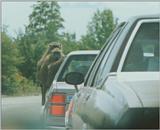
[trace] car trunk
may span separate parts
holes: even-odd
[[[52,126],[56,125],[57,126],[64,126],[65,113],[67,110],[70,102],[73,96],[76,91],[74,88],[74,86],[67,84],[64,82],[56,82],[55,86],[56,87],[52,88],[52,97],[51,95],[49,100],[48,107],[48,119],[47,117],[48,126],[52,125]]]

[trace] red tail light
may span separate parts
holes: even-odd
[[[49,102],[51,103],[51,106],[49,108],[49,112],[51,115],[58,116],[64,116],[65,114],[65,100],[66,96],[62,93],[57,93],[55,94],[51,97],[51,98]]]

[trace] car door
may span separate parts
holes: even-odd
[[[137,24],[130,38],[122,56],[118,70],[117,77],[118,81],[134,92],[141,105],[141,107],[134,104],[134,102],[135,98],[129,99],[128,97],[128,107],[131,109],[135,108],[138,110],[142,109],[141,116],[141,122],[139,127],[137,124],[137,127],[148,128],[158,128],[159,126],[159,106],[160,102],[159,98],[160,92],[159,93],[160,87],[160,75],[159,70],[160,66],[159,47],[159,24],[160,20],[158,19],[147,19],[143,20],[140,20]],[[130,96],[126,92],[126,97]],[[138,113],[137,116],[138,117]]]
[[[73,119],[72,122],[73,128],[78,128],[80,129],[82,127],[91,127],[93,126],[98,128],[98,126],[94,126],[94,125],[95,124],[91,123],[92,125],[91,126],[89,122],[92,117],[92,121],[91,122],[99,122],[103,119],[100,119],[97,120],[98,117],[100,118],[104,116],[97,116],[103,113],[97,111],[95,114],[95,112],[96,110],[94,102],[95,102],[95,96],[97,88],[95,84],[93,84],[95,79],[95,77],[97,74],[100,75],[102,74],[99,74],[99,71],[103,71],[103,67],[104,67],[109,55],[111,51],[114,46],[115,41],[117,40],[117,36],[118,36],[122,28],[121,29],[121,25],[115,32],[110,40],[110,44],[109,42],[108,45],[103,48],[101,52],[96,59],[93,65],[90,69],[87,75],[84,85],[85,85],[76,95],[74,99],[74,111],[72,115]],[[105,76],[101,76],[104,78],[106,77],[105,72],[104,74]],[[109,70],[105,70],[106,72]],[[96,124],[98,123],[94,123]]]
[[[96,69],[93,67],[90,73],[86,79],[85,86],[80,92],[80,97],[77,101],[78,106],[75,112],[82,121],[82,126],[92,128],[114,128],[116,122],[118,117],[117,115],[121,114],[118,110],[126,110],[119,107],[124,107],[128,105],[122,98],[122,96],[116,96],[121,94],[116,90],[115,85],[109,84],[113,86],[108,86],[103,87],[108,77],[111,77],[113,74],[120,82],[124,82],[129,87],[131,87],[137,98],[136,100],[140,100],[145,107],[153,107],[157,108],[159,103],[158,97],[159,93],[158,89],[159,75],[159,59],[158,61],[158,68],[157,66],[157,50],[159,47],[159,39],[157,38],[157,34],[155,29],[159,28],[154,23],[158,23],[158,20],[146,20],[139,21],[134,28],[134,30],[130,36],[123,53],[122,57],[118,66],[118,73],[115,69],[115,73],[111,73],[111,69],[113,66],[111,62],[113,51],[111,55],[110,50],[105,50],[106,53],[102,56],[100,61],[95,63],[97,63]],[[155,41],[151,40],[146,40],[149,41],[146,49],[146,42],[143,42],[143,54],[141,55],[145,64],[144,65],[132,65],[132,70],[128,71],[129,67],[127,65],[127,69],[124,67],[128,58],[126,57],[129,55],[128,51],[131,45],[136,45],[133,41],[136,35],[141,39],[147,35],[147,39],[153,36]],[[145,112],[146,120],[148,116],[150,116],[152,120],[152,115],[148,115],[148,108]],[[150,30],[150,34],[146,34],[148,31],[144,29],[145,26]],[[140,36],[138,36],[137,32],[142,26],[143,27],[140,32]],[[137,54],[136,58],[140,55],[136,52],[133,54]],[[150,22],[153,26],[148,27]],[[145,22],[148,25],[143,26]],[[152,47],[150,43],[154,42]],[[155,115],[159,111],[156,110]],[[109,116],[106,118],[107,113]],[[114,91],[108,91],[112,89]],[[135,103],[133,100],[131,103]],[[157,45],[157,40],[158,42],[158,48]],[[143,35],[141,33],[145,32]],[[139,64],[141,61],[139,59]],[[112,47],[115,48],[115,46]],[[158,54],[158,60],[159,56]],[[108,90],[103,89],[109,89]],[[116,38],[115,41],[116,43]],[[134,58],[129,58],[132,59]],[[113,93],[110,92],[115,92]],[[159,36],[159,32],[158,35]]]
[[[120,64],[118,69],[119,75],[118,74],[119,80],[124,80],[124,83],[128,85],[128,87],[132,88],[139,98],[143,107],[158,107],[159,105],[159,81],[160,77],[159,72],[159,64],[160,60],[159,55],[159,20],[157,19],[154,19],[150,20],[143,20],[139,21],[134,32],[131,37],[122,57]]]

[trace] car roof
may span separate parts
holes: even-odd
[[[147,19],[160,19],[160,14],[154,14],[152,15],[142,15],[134,16],[128,19],[128,21],[132,21],[133,22],[138,20]]]
[[[99,50],[77,50],[79,51],[74,51],[70,52],[67,56],[74,55],[79,55],[92,54],[98,54],[99,52]]]

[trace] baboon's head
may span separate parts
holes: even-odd
[[[49,49],[50,51],[54,49],[55,48],[57,48],[62,49],[62,45],[61,44],[56,42],[53,42],[49,44]]]
[[[61,44],[59,43],[51,43],[50,45],[49,43],[50,53],[50,58],[51,58],[55,61],[59,60],[61,58],[62,54],[61,50],[62,48]]]

